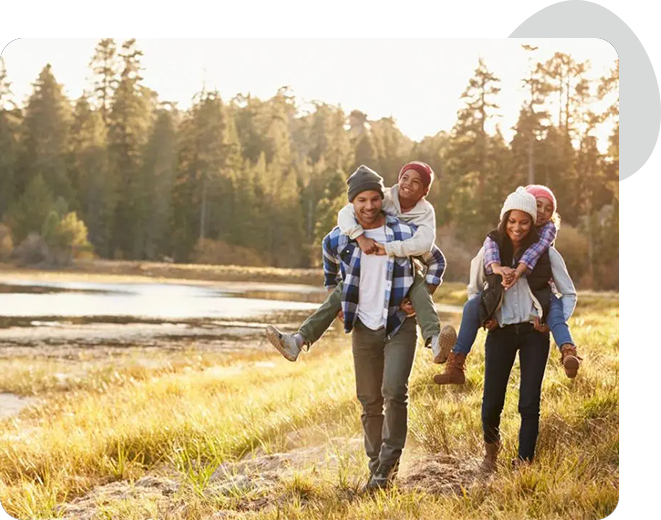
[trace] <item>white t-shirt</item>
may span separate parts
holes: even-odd
[[[385,302],[385,298],[387,283],[387,269],[389,257],[385,255],[367,254],[362,253],[360,261],[361,265],[357,316],[364,325],[373,330],[377,330],[386,325],[388,308]],[[364,230],[365,236],[381,243],[386,243],[385,225],[379,228]]]

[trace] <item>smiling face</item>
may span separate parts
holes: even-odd
[[[536,225],[541,226],[545,225],[551,218],[553,214],[553,205],[552,201],[545,197],[536,197],[537,210],[537,214]]]
[[[404,206],[414,206],[425,194],[425,188],[420,174],[416,170],[410,169],[403,173],[398,182],[399,188],[400,205],[403,199],[405,203]]]
[[[382,225],[381,220],[382,198],[380,192],[373,190],[369,190],[358,193],[353,200],[353,204],[357,220],[364,229],[373,229]]]
[[[518,210],[511,210],[507,218],[506,227],[506,232],[516,249],[530,232],[533,225],[532,218],[528,213]]]

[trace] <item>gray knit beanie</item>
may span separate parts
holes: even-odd
[[[372,190],[379,192],[383,200],[384,196],[384,185],[383,178],[374,171],[365,165],[361,165],[347,180],[348,190],[348,199],[351,203],[360,192]]]

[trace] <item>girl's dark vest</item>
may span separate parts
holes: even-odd
[[[528,284],[533,294],[543,308],[543,321],[545,321],[549,311],[552,291],[549,283],[552,278],[551,264],[548,250],[546,250],[539,259],[531,273],[527,275]],[[485,269],[485,276],[486,282],[482,292],[479,313],[481,326],[492,317],[499,307],[504,296],[504,289],[501,284],[502,276],[494,274],[487,274]],[[498,231],[492,231],[488,236],[498,244],[502,266],[512,266],[512,252],[502,247]]]

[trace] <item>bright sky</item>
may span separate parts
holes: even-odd
[[[246,39],[137,39],[137,45],[145,53],[142,60],[144,83],[158,92],[161,100],[176,101],[181,109],[188,107],[192,97],[206,82],[207,88],[217,88],[226,101],[238,93],[250,93],[262,99],[271,98],[282,85],[291,86],[300,106],[314,100],[340,105],[347,113],[354,109],[364,111],[370,119],[393,116],[403,133],[416,140],[453,127],[458,109],[463,105],[460,98],[481,57],[493,73],[501,79],[501,91],[497,99],[502,117],[499,122],[505,138],[509,140],[526,94],[520,83],[528,70],[528,55],[519,45],[526,43],[538,46],[537,58],[544,61],[557,51],[569,53],[578,61],[590,60],[593,68],[589,76],[597,78],[606,75],[618,59],[615,50],[608,42],[598,39]],[[89,84],[90,72],[88,65],[98,39],[22,39],[11,42],[3,52],[9,80],[17,103],[25,102],[40,71],[46,63],[51,63],[56,79],[64,85],[66,94],[73,99],[77,98]],[[603,149],[610,129],[605,127],[599,137]]]

